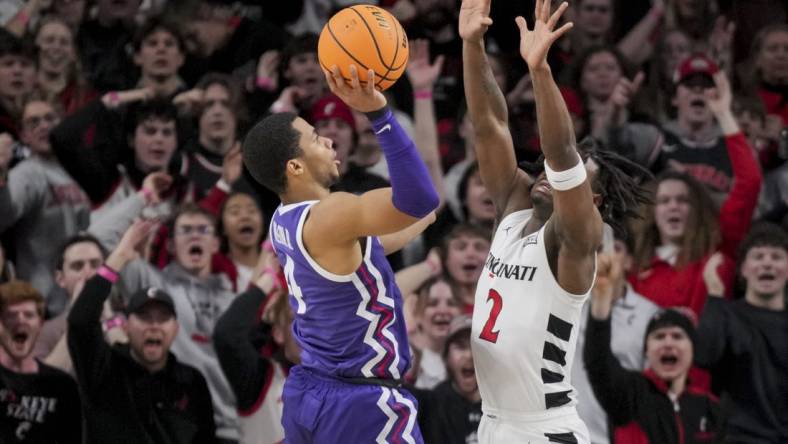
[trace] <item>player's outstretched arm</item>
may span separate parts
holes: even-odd
[[[332,92],[353,108],[368,115],[389,167],[391,187],[371,191],[358,196],[346,193],[333,193],[314,206],[311,217],[320,223],[310,223],[304,234],[312,239],[327,236],[326,242],[337,244],[353,242],[361,236],[389,234],[405,229],[438,208],[439,198],[426,167],[419,155],[414,143],[401,127],[386,104],[386,98],[374,88],[374,71],[368,70],[370,80],[365,86],[361,86],[355,66],[350,66],[351,80],[348,86],[337,67],[333,67],[333,72],[325,74]]]
[[[508,112],[505,97],[496,82],[485,51],[484,34],[493,21],[489,17],[491,0],[463,0],[459,18],[459,32],[463,42],[463,65],[464,87],[468,111],[474,130],[474,143],[482,180],[493,199],[499,219],[504,213],[509,199],[521,180],[528,180],[527,174],[518,169],[511,135],[508,125]]]
[[[536,0],[534,29],[529,29],[523,17],[517,17],[516,21],[521,33],[520,51],[529,68],[534,88],[540,141],[547,171],[553,190],[553,213],[550,223],[559,243],[559,250],[557,275],[559,283],[567,291],[577,294],[586,292],[590,286],[593,278],[594,255],[602,240],[602,219],[595,205],[591,185],[585,174],[585,168],[577,151],[572,121],[562,96],[554,80],[546,59],[550,46],[573,26],[569,22],[558,29],[554,28],[568,5],[565,1],[551,15],[551,1]],[[575,183],[578,177],[586,177],[581,183]]]

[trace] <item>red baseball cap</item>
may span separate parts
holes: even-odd
[[[719,71],[719,66],[712,60],[708,57],[702,54],[693,54],[680,63],[674,75],[674,83],[678,84],[690,77],[697,74],[705,75],[712,79],[714,75]]]
[[[356,131],[355,124],[355,119],[352,111],[349,106],[344,103],[340,98],[332,94],[330,94],[323,97],[312,107],[310,115],[312,124],[314,125],[323,120],[334,118],[338,118],[350,125],[354,132]]]

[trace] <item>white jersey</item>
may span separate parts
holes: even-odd
[[[512,213],[501,221],[493,238],[490,252],[476,290],[472,332],[472,352],[485,416],[508,418],[549,419],[569,414],[576,416],[575,408],[577,399],[569,380],[578,337],[581,312],[589,293],[578,295],[571,294],[561,288],[554,277],[548,262],[545,244],[545,227],[525,238],[521,234],[533,211],[529,209]]]

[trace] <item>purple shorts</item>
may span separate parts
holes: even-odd
[[[342,443],[367,443],[422,444],[423,440],[416,419],[417,401],[407,390],[373,385],[357,385],[315,373],[300,366],[295,366],[291,370],[286,381],[282,395],[284,406],[282,421],[286,444],[317,443],[321,444]]]

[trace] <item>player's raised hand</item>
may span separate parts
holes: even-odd
[[[492,19],[489,17],[491,0],[463,0],[459,16],[459,33],[461,38],[466,41],[472,41],[476,42],[480,41],[490,25],[492,25]]]
[[[339,68],[335,64],[329,72],[325,72],[326,79],[328,83],[330,90],[352,108],[364,113],[378,110],[386,106],[387,102],[385,97],[380,91],[375,88],[375,70],[369,69],[367,73],[367,81],[362,85],[355,65],[350,65],[349,69],[350,73],[350,78],[349,82],[345,80]]]
[[[572,28],[573,24],[569,22],[557,29],[555,28],[563,13],[568,7],[568,2],[563,2],[551,15],[551,0],[537,0],[534,13],[535,21],[533,29],[529,29],[524,17],[518,16],[515,20],[520,30],[520,54],[531,69],[547,66],[547,53],[554,42]]]

